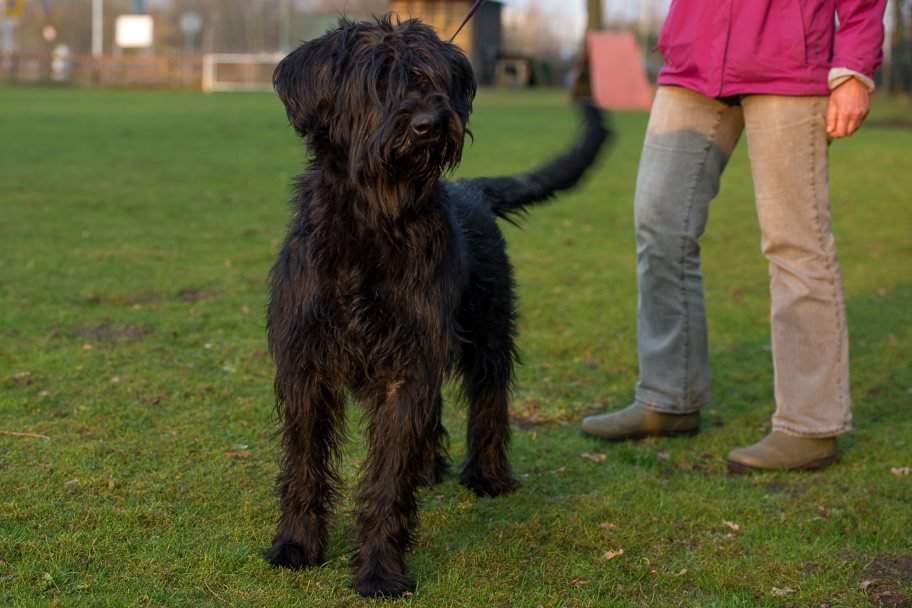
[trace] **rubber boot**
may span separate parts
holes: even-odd
[[[751,446],[734,450],[729,453],[727,463],[728,471],[736,473],[769,470],[812,470],[824,468],[834,463],[837,457],[836,441],[834,437],[820,438],[811,438],[794,436],[774,430],[766,438]]]
[[[590,416],[583,419],[581,425],[583,434],[609,440],[638,439],[653,436],[693,435],[699,432],[700,416],[698,412],[680,415],[655,412],[635,403],[625,409],[612,413]]]

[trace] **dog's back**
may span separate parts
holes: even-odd
[[[467,253],[470,274],[491,274],[483,268],[475,268],[490,262],[478,256],[492,257],[506,260],[502,234],[493,221],[497,217],[515,224],[515,215],[527,212],[531,206],[553,199],[558,192],[573,188],[596,160],[602,147],[611,136],[611,132],[605,125],[602,112],[586,100],[579,103],[584,120],[582,132],[575,143],[562,154],[528,173],[506,176],[469,178],[443,183],[447,201],[456,229],[462,232],[461,237],[470,241]],[[471,240],[484,241],[488,246],[471,246]]]
[[[461,181],[466,187],[479,189],[495,216],[512,221],[512,215],[526,211],[529,206],[550,200],[560,191],[573,188],[595,160],[611,133],[604,123],[602,112],[588,101],[584,101],[579,104],[584,117],[584,126],[582,135],[573,147],[550,162],[529,173],[512,176],[475,178]]]

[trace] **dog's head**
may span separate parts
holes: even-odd
[[[370,183],[378,179],[395,180],[434,179],[459,163],[468,120],[476,90],[476,81],[469,61],[458,47],[439,38],[433,29],[417,20],[397,22],[386,16],[367,22],[352,22],[342,18],[337,28],[314,40],[304,43],[280,62],[273,75],[273,84],[286,108],[290,122],[298,133],[307,138],[308,147],[316,158],[344,163],[352,181]]]

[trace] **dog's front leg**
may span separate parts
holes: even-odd
[[[276,381],[277,394],[284,406],[282,437],[284,460],[278,483],[281,502],[281,516],[272,546],[263,557],[273,565],[294,569],[309,567],[322,563],[327,540],[327,521],[330,508],[340,482],[334,467],[338,444],[342,431],[344,412],[344,399],[316,374],[283,375],[281,369]]]
[[[431,429],[432,440],[428,444],[429,451],[423,458],[423,470],[421,474],[421,484],[430,487],[442,482],[450,469],[450,461],[447,451],[449,436],[442,422],[442,396],[438,393],[431,411],[432,418]]]
[[[427,455],[434,453],[436,427],[439,423],[439,414],[433,411],[439,405],[439,387],[428,387],[426,382],[409,380],[392,384],[381,398],[377,399],[369,413],[368,454],[358,492],[359,509],[354,537],[354,587],[362,596],[382,596],[397,597],[414,590],[416,581],[408,574],[403,554],[412,543],[412,532],[417,520],[416,490],[425,477]]]

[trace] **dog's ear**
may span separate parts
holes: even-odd
[[[333,68],[333,63],[338,57],[337,50],[339,35],[339,29],[314,40],[305,42],[279,62],[273,73],[273,85],[286,109],[287,115],[291,124],[299,135],[304,136],[326,121],[320,118],[332,107],[332,93],[337,89],[332,79],[336,72]]]
[[[443,55],[449,67],[450,81],[448,93],[455,109],[460,115],[464,123],[467,123],[472,110],[472,106],[477,90],[477,84],[475,74],[470,62],[462,50],[450,43],[444,43],[445,49]]]

